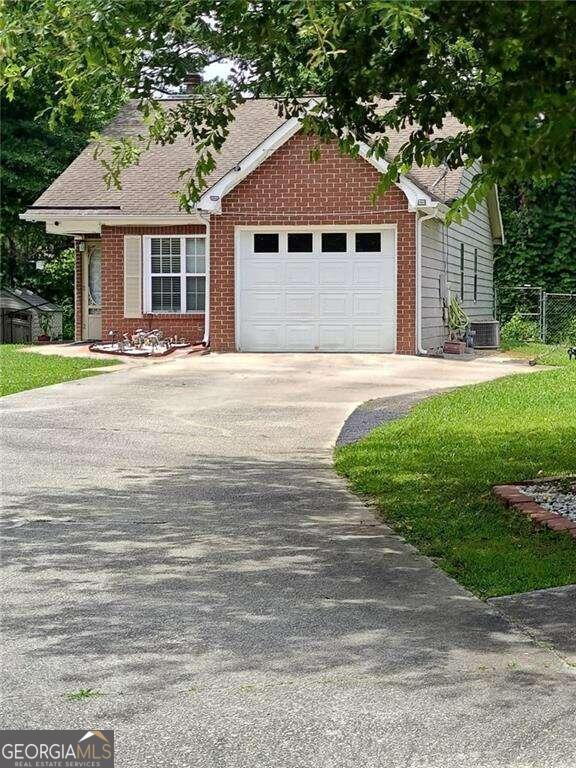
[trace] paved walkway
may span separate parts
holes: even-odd
[[[116,361],[130,367],[136,367],[161,364],[170,360],[188,357],[191,348],[177,349],[165,356],[132,356],[124,354],[114,354],[94,352],[89,349],[92,344],[83,342],[64,342],[62,343],[52,343],[23,347],[23,351],[46,355],[57,355],[63,357],[82,357],[105,360],[109,362]]]
[[[539,642],[553,649],[563,658],[576,669],[576,584],[567,586],[536,591],[490,599],[489,603],[496,607],[529,633]]]
[[[375,519],[332,472],[330,451],[347,416],[363,401],[484,380],[519,369],[493,357],[472,363],[358,355],[245,355],[179,359],[160,365],[138,367],[16,395],[3,399],[4,539],[1,564],[3,652],[1,726],[12,728],[115,728],[118,767],[278,768],[341,767],[432,768],[574,768],[574,670],[512,625],[495,609],[475,599]],[[105,695],[70,702],[65,695],[89,687]]]

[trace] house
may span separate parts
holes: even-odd
[[[472,171],[416,167],[375,203],[370,197],[387,162],[370,157],[363,144],[358,157],[342,156],[335,143],[322,144],[320,160],[312,162],[309,155],[319,139],[301,132],[298,120],[279,117],[272,100],[254,99],[240,105],[205,192],[192,213],[181,211],[174,192],[181,187],[180,170],[194,164],[192,149],[183,136],[168,146],[153,146],[136,165],[124,171],[121,190],[105,188],[102,168],[88,146],[22,217],[27,220],[44,222],[49,233],[75,235],[77,258],[76,281],[76,338],[97,339],[111,330],[126,332],[145,326],[185,336],[192,341],[208,340],[217,351],[350,351],[416,353],[439,346],[447,334],[443,319],[449,290],[457,295],[473,321],[493,317],[493,244],[503,237],[496,189],[463,224],[445,226],[444,217],[451,200],[466,190]],[[106,131],[111,136],[137,135],[143,128],[135,104],[129,103]],[[391,152],[407,139],[407,133],[392,136]],[[443,131],[455,132],[462,126],[449,118]]]
[[[37,341],[39,336],[46,334],[53,339],[59,339],[62,335],[62,308],[26,289],[1,287],[0,292],[0,312],[1,316],[0,331],[0,343],[23,343]]]

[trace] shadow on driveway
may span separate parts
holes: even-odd
[[[108,692],[152,693],[214,689],[237,690],[244,686],[313,685],[338,680],[421,689],[442,688],[444,697],[459,696],[465,678],[467,686],[491,676],[494,706],[511,707],[524,688],[552,695],[556,670],[549,670],[539,662],[539,651],[499,615],[462,589],[384,526],[374,523],[370,512],[351,495],[329,466],[306,459],[295,461],[199,458],[194,467],[119,472],[122,490],[91,486],[75,492],[24,493],[7,507],[1,566],[7,588],[3,633],[13,641],[4,668],[4,689],[18,691],[29,684],[54,696],[86,686]],[[154,706],[146,696],[123,708],[120,720]]]

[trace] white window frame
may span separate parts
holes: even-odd
[[[143,236],[143,270],[144,280],[143,293],[144,305],[143,310],[145,314],[173,316],[178,315],[205,315],[209,300],[209,240],[206,233],[192,234],[176,234],[148,235]],[[152,310],[152,275],[157,276],[170,277],[179,276],[180,280],[181,307],[180,312]],[[151,244],[153,239],[180,239],[180,273],[152,273],[152,261]],[[205,269],[203,273],[186,271],[186,239],[205,240]],[[205,310],[188,310],[186,305],[187,299],[187,277],[205,277]]]

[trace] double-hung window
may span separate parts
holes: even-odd
[[[145,295],[146,312],[154,313],[178,313],[204,312],[206,304],[206,236],[185,236],[151,237],[145,239],[146,280]]]

